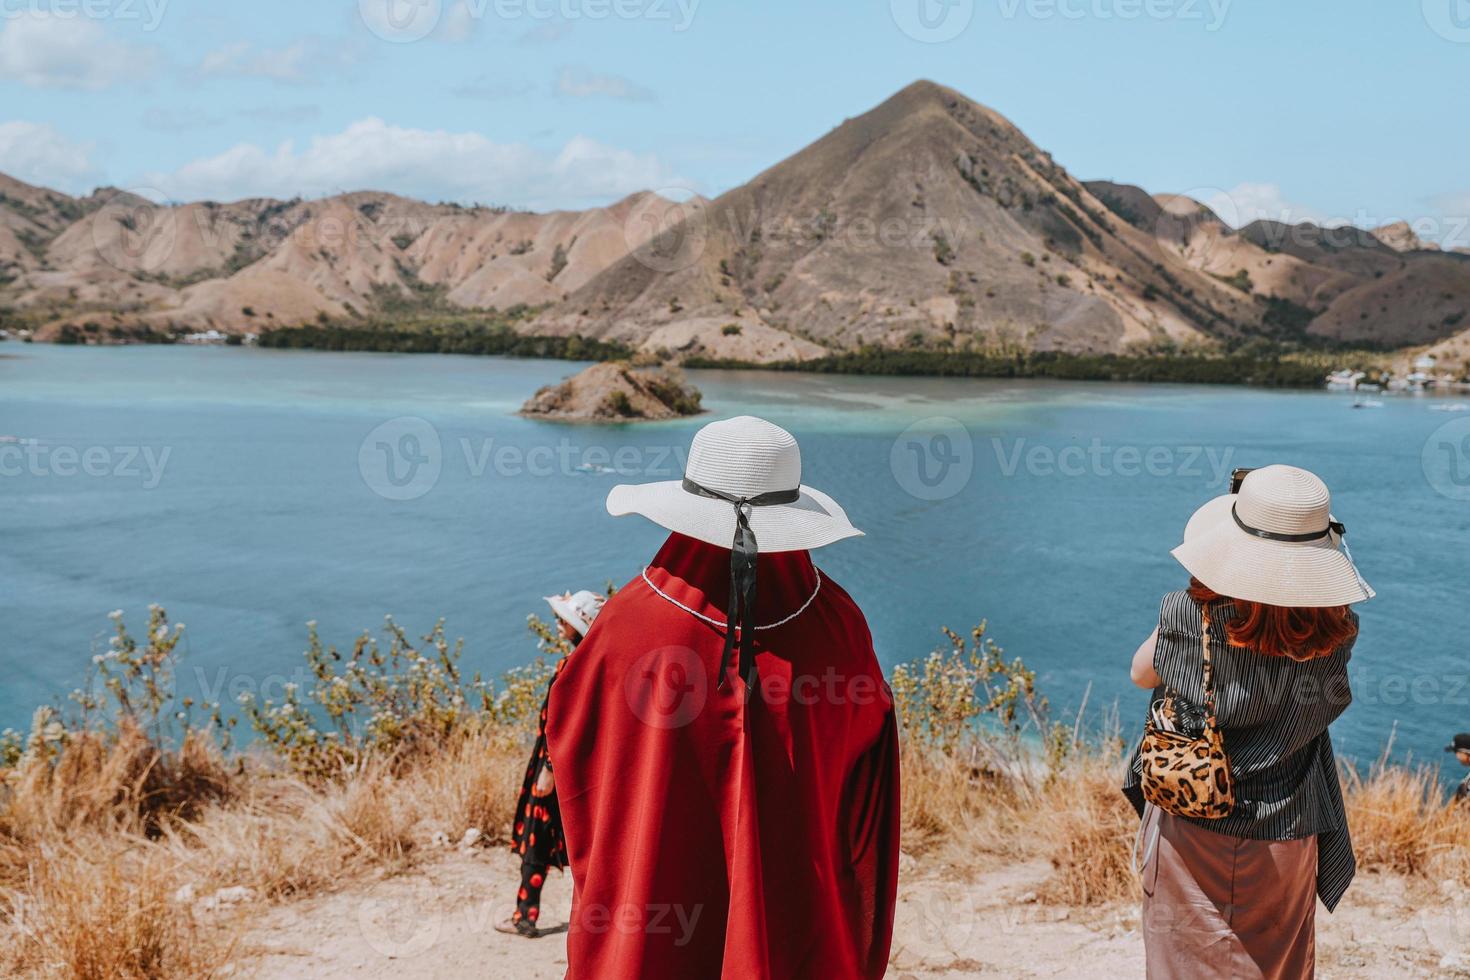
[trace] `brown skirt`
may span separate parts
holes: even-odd
[[[1317,837],[1286,841],[1255,840],[1215,833],[1149,806],[1143,829],[1145,843],[1143,925],[1148,980],[1298,980],[1314,977]],[[1147,848],[1157,827],[1157,844]]]

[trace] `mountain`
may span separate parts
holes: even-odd
[[[557,301],[653,234],[670,202],[644,191],[604,208],[544,214],[423,203],[383,192],[353,192],[316,201],[255,199],[226,203],[159,204],[110,188],[78,200],[5,178],[0,185],[0,317],[38,326],[43,339],[71,330],[113,339],[207,329],[238,333],[311,322],[350,322],[370,315],[410,312],[427,308],[477,310],[545,305]]]
[[[1169,261],[1157,241],[1121,220],[1004,118],[948,89],[921,81],[709,204],[663,235],[660,249],[634,251],[536,319],[536,329],[620,339],[647,347],[724,356],[732,341],[724,326],[738,324],[741,338],[802,337],[801,354],[818,354],[869,344],[957,349],[1011,344],[1036,349],[1114,351],[1136,346],[1171,345],[1249,330],[1262,318],[1260,304],[1195,270]]]
[[[1257,337],[1299,341],[1311,338],[1388,347],[1437,344],[1470,329],[1470,255],[1428,247],[1405,222],[1369,231],[1261,221],[1234,230],[1201,202],[1115,181],[1079,181],[1001,115],[945,87],[921,80],[715,200],[670,201],[645,191],[602,208],[542,214],[421,202],[377,192],[356,192],[313,201],[255,200],[157,205],[108,188],[79,199],[0,177],[0,323],[36,327],[40,334],[120,339],[210,328],[236,333],[315,322],[347,325],[416,313],[531,309],[517,327],[530,333],[596,337],[661,354],[759,362],[811,358],[875,345],[941,351],[1016,349],[1086,353],[1165,353]]]
[[[1435,343],[1465,328],[1466,311],[1470,311],[1470,256],[1437,250],[1420,241],[1405,221],[1371,231],[1348,226],[1330,227],[1257,220],[1235,232],[1201,203],[1174,195],[1151,196],[1137,187],[1094,181],[1087,185],[1110,208],[1140,228],[1149,229],[1173,258],[1265,300],[1269,306],[1263,325],[1343,342],[1392,348]]]

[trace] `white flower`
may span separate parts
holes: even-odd
[[[123,611],[119,608],[108,613],[108,617],[116,621],[120,621],[123,616]]]
[[[161,641],[167,639],[168,634],[168,630],[166,626],[160,628],[154,633],[155,640]]]
[[[100,654],[92,656],[92,664],[100,666],[104,661],[104,656]]]

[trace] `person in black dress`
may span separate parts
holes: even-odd
[[[538,924],[542,891],[549,868],[566,869],[568,862],[552,764],[547,751],[546,722],[550,691],[567,659],[563,658],[557,664],[541,708],[536,739],[515,811],[511,849],[522,857],[521,880],[515,909],[510,918],[494,925],[497,931],[535,939],[541,935]],[[555,614],[560,636],[575,648],[590,627],[604,600],[604,596],[585,591],[546,598]]]

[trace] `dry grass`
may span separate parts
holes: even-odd
[[[446,841],[458,842],[468,828],[479,829],[487,843],[505,841],[524,760],[522,747],[501,737],[466,733],[409,766],[370,760],[342,782],[315,787],[255,761],[218,782],[222,769],[212,768],[206,796],[190,805],[141,814],[136,745],[126,739],[111,747],[80,739],[76,764],[59,761],[49,779],[30,768],[7,784],[0,813],[0,917],[0,975],[62,977],[83,980],[214,976],[236,954],[234,916],[229,908],[210,909],[210,899],[222,889],[247,889],[245,901],[276,900],[341,887],[370,872],[402,870]]]
[[[1120,793],[1121,767],[1114,753],[1083,747],[1056,769],[1012,764],[1002,771],[906,748],[903,761],[904,849],[964,876],[1001,862],[1041,859],[1050,862],[1055,872],[1040,896],[1045,901],[1068,905],[1094,904],[1133,896],[1136,880],[1129,867],[1132,842],[1138,820]]]
[[[219,975],[234,950],[234,932],[228,923],[202,924],[193,909],[172,899],[176,878],[145,842],[92,836],[75,845],[46,845],[33,858],[24,888],[9,895],[12,938],[4,963],[8,975],[124,980],[152,980],[163,977],[205,978]]]
[[[545,681],[529,674],[509,689],[519,708],[496,707],[440,727],[436,741],[398,739],[390,749],[364,741],[334,755],[319,751],[312,732],[279,713],[266,719],[287,726],[286,738],[226,759],[213,729],[187,729],[175,748],[125,715],[113,726],[62,730],[46,715],[23,753],[0,765],[0,975],[98,980],[216,976],[241,956],[237,940],[252,906],[346,886],[368,875],[403,870],[476,828],[485,843],[505,842],[526,756],[528,728]],[[1122,756],[1115,723],[1090,740],[1073,727],[1050,725],[1024,665],[1006,662],[977,629],[970,644],[951,634],[951,649],[894,678],[903,720],[903,846],[906,851],[959,876],[1012,861],[1047,860],[1054,871],[1038,897],[1056,905],[1091,905],[1135,898],[1138,889],[1129,865],[1137,819],[1121,795]],[[1432,773],[1380,763],[1362,774],[1344,769],[1344,789],[1361,868],[1470,884],[1470,808],[1450,807]],[[450,656],[441,688],[404,711],[410,718],[461,710]],[[387,674],[369,687],[378,703],[400,694]],[[322,779],[322,759],[348,758],[347,768]],[[236,890],[241,905],[219,903],[224,889]]]
[[[203,733],[189,732],[177,751],[167,751],[148,738],[132,719],[123,719],[114,732],[79,731],[70,736],[63,749],[29,754],[5,780],[9,790],[0,811],[0,838],[21,841],[62,837],[85,828],[105,828],[128,834],[154,835],[165,822],[194,817],[211,804],[227,799],[234,792],[232,777],[215,744]]]

